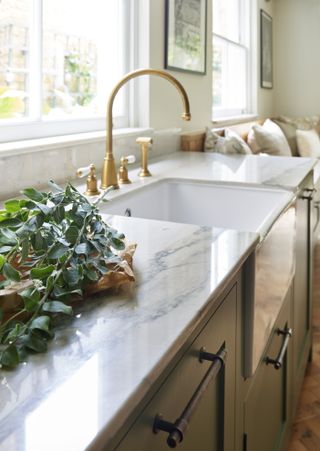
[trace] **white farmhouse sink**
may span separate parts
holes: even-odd
[[[135,217],[233,229],[260,234],[260,243],[247,269],[244,324],[245,361],[244,370],[244,377],[250,377],[257,367],[291,282],[294,274],[295,248],[295,208],[294,195],[290,192],[278,189],[232,185],[173,179],[164,179],[122,195],[114,192],[114,197],[101,208],[103,213],[117,215],[131,215]]]
[[[113,199],[101,208],[104,213],[116,215],[131,215],[135,217],[209,226],[228,228],[259,233],[262,237],[267,231],[292,198],[292,194],[283,190],[274,189],[245,187],[232,185],[223,185],[206,182],[191,181],[172,179],[167,179],[146,186]]]

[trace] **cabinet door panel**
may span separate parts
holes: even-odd
[[[278,333],[278,329],[284,330],[288,329],[290,322],[290,299],[288,298],[286,303],[283,307],[278,320],[275,326],[271,342],[257,371],[253,384],[250,389],[244,405],[244,414],[246,451],[268,451],[281,449],[289,418],[290,401],[287,396],[290,390],[290,384],[292,344],[290,339],[284,355],[283,364],[280,369],[275,369],[272,364],[266,364],[266,357],[276,359],[284,343],[285,336]]]
[[[135,450],[140,451],[148,450],[159,451],[169,449],[166,441],[169,433],[161,431],[154,433],[153,428],[154,419],[157,414],[161,414],[164,420],[174,423],[182,413],[212,363],[208,361],[199,362],[199,350],[204,347],[207,352],[216,353],[224,348],[227,352],[226,364],[210,382],[200,400],[192,416],[183,441],[179,445],[179,449],[187,451],[193,451],[198,449],[203,451],[226,450],[234,450],[234,401],[235,397],[234,368],[235,337],[236,327],[236,285],[232,290],[195,340],[190,348],[167,378],[153,398],[116,449],[123,451]]]
[[[293,395],[294,403],[296,403],[301,383],[303,378],[307,360],[310,351],[311,341],[311,318],[312,294],[311,290],[312,284],[312,271],[311,264],[312,254],[311,231],[311,220],[310,216],[311,210],[311,200],[305,199],[298,199],[297,204],[297,245],[296,268],[294,282],[293,317],[293,325],[294,335],[293,339],[294,355],[293,369],[294,375]]]

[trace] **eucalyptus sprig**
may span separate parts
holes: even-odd
[[[24,361],[28,352],[46,352],[48,340],[53,337],[52,318],[58,314],[72,315],[73,311],[68,302],[74,296],[83,296],[85,287],[96,282],[110,271],[110,263],[115,271],[123,262],[116,252],[125,248],[124,235],[109,226],[103,221],[98,208],[98,203],[104,199],[105,192],[95,203],[91,203],[70,184],[64,189],[50,181],[51,192],[47,193],[30,188],[23,190],[24,199],[11,199],[4,203],[4,209],[0,211],[0,291],[29,280],[27,287],[19,294],[23,301],[20,307],[8,317],[0,310],[0,366],[11,368]]]

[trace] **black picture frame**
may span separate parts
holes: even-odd
[[[207,0],[166,0],[165,17],[165,68],[171,70],[186,72],[203,75],[206,74],[206,58],[207,36]]]
[[[272,30],[272,17],[263,10],[261,8],[260,13],[260,72],[261,86],[262,88],[271,89],[273,88],[273,53]]]

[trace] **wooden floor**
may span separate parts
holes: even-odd
[[[314,273],[314,288],[313,333],[313,360],[308,366],[300,398],[299,405],[293,427],[293,431],[290,444],[288,451],[320,451],[320,243],[318,243],[315,250]]]

